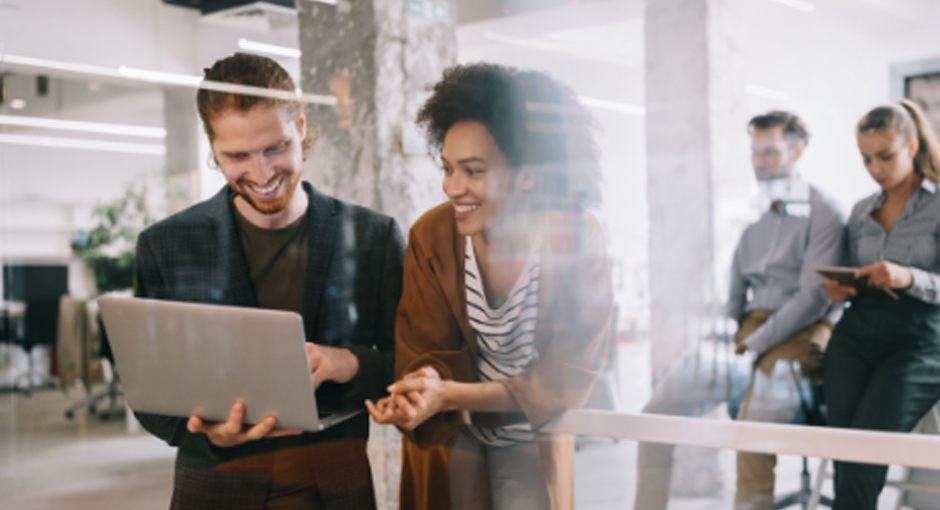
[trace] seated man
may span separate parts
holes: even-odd
[[[735,250],[727,315],[738,321],[739,327],[734,339],[736,354],[751,352],[756,356],[753,372],[737,418],[741,420],[776,422],[790,422],[801,407],[792,372],[801,378],[818,378],[824,348],[841,309],[829,302],[822,288],[822,279],[814,269],[820,265],[837,265],[842,261],[844,245],[844,220],[833,203],[800,177],[795,167],[808,142],[809,134],[799,118],[789,112],[774,111],[752,118],[748,125],[752,143],[752,162],[758,183],[767,199],[767,208],[759,219],[745,230]],[[736,509],[771,509],[773,505],[775,455],[738,452]],[[641,444],[639,453],[636,509],[664,509],[668,496],[672,446]],[[645,412],[679,413],[675,405],[669,405],[665,396],[659,396],[646,405]]]

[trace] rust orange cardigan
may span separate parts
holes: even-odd
[[[503,381],[520,408],[521,413],[472,413],[472,423],[490,427],[527,420],[536,431],[562,412],[582,405],[603,368],[610,338],[613,303],[609,267],[600,226],[587,213],[558,213],[543,236],[539,309],[534,341],[540,358],[524,374]],[[425,213],[411,228],[404,266],[403,292],[396,320],[396,378],[430,364],[443,378],[465,382],[477,382],[475,337],[467,317],[464,276],[465,240],[457,231],[453,207],[448,202]],[[466,413],[452,412],[437,414],[404,437],[400,508],[438,510],[450,508],[451,462],[464,463],[460,469],[475,480],[486,479],[482,450],[471,456],[462,451],[458,461],[451,450],[459,430],[466,422]],[[573,440],[553,434],[539,439],[540,460],[553,508],[573,508]]]

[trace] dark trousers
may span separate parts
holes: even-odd
[[[208,509],[241,510],[368,510],[377,508],[365,440],[361,439],[348,439],[322,442],[239,458],[211,468],[190,467],[177,462],[170,510],[199,510]]]
[[[901,432],[910,432],[940,398],[940,308],[902,294],[900,301],[878,295],[864,295],[856,298],[834,330],[823,361],[824,387],[830,425],[838,427]],[[841,462],[835,462],[835,510],[876,510],[878,497],[886,480],[887,466]]]

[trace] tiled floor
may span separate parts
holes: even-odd
[[[69,403],[81,399],[77,391],[70,398],[59,391],[44,390],[27,397],[10,393],[3,394],[0,411],[0,508],[21,509],[73,509],[110,508],[132,510],[166,509],[168,505],[172,471],[173,450],[151,436],[142,433],[128,434],[125,422],[121,416],[104,422],[80,413],[71,421],[65,418],[64,411]]]

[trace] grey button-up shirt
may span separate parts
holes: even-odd
[[[940,261],[937,256],[940,251],[940,199],[937,192],[937,184],[925,178],[922,184],[910,198],[903,212],[890,231],[886,231],[872,216],[873,212],[883,205],[885,198],[883,193],[879,192],[862,200],[854,207],[849,220],[850,262],[859,267],[885,260],[910,267],[913,278],[913,285],[904,291],[910,295],[931,304],[940,304]]]
[[[838,319],[842,307],[833,305],[822,288],[822,279],[814,269],[820,265],[838,265],[843,262],[845,247],[845,233],[843,216],[832,201],[810,186],[808,204],[782,208],[780,212],[769,210],[745,230],[735,252],[732,266],[728,313],[731,318],[741,319],[746,312],[756,309],[768,309],[776,311],[762,326],[744,340],[746,347],[759,355],[789,338],[813,323],[825,317],[834,322]]]

